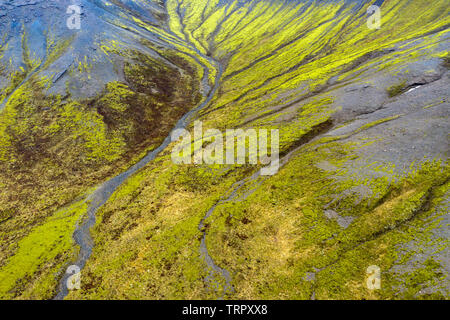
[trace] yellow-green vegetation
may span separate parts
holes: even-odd
[[[22,49],[23,61],[25,65],[25,69],[28,73],[34,71],[41,64],[41,60],[39,59],[35,59],[33,58],[29,49],[28,44],[27,34],[25,31],[22,35]]]
[[[10,95],[25,78],[26,77],[26,73],[27,72],[20,70],[10,74],[9,79],[9,85],[5,88],[2,91],[0,97],[0,103],[3,103],[6,98]]]
[[[133,47],[117,36],[99,42],[95,58],[80,55],[75,61],[70,75],[95,77],[95,59],[111,62],[121,79],[109,82],[95,98],[75,99],[68,90],[67,96],[45,94],[52,80],[29,75],[36,63],[28,59],[27,70],[12,74],[0,101],[9,98],[0,117],[0,185],[4,191],[0,195],[0,280],[12,274],[0,287],[0,298],[50,298],[56,291],[57,276],[77,251],[70,238],[77,220],[86,212],[86,202],[74,200],[89,194],[89,189],[119,173],[162,142],[178,119],[207,98],[200,91],[218,84],[210,102],[195,117],[203,122],[203,129],[279,129],[282,166],[276,176],[255,176],[261,165],[175,165],[169,155],[175,143],[170,144],[161,155],[126,180],[96,213],[97,221],[92,231],[95,247],[82,272],[82,289],[68,293],[68,299],[217,299],[358,299],[449,298],[441,258],[448,242],[433,235],[446,215],[450,172],[448,160],[407,159],[403,170],[387,160],[374,160],[374,150],[388,154],[388,147],[369,148],[375,144],[391,143],[396,134],[406,134],[400,110],[359,111],[357,119],[340,122],[339,88],[364,83],[384,97],[394,97],[404,92],[408,82],[403,77],[409,64],[431,57],[440,57],[448,68],[448,53],[442,48],[448,40],[448,0],[383,1],[383,28],[374,31],[366,27],[366,10],[374,1],[317,1],[166,0],[167,20],[159,28],[117,1],[110,3],[124,10],[110,24],[137,37],[143,29],[146,35]],[[225,291],[225,278],[209,269],[200,252],[202,236],[213,262],[230,273],[232,290]],[[71,48],[73,38],[56,43],[49,39],[45,69]],[[382,271],[382,288],[375,291],[367,289],[367,266],[378,265]],[[421,112],[432,112],[447,100],[434,97],[419,107]],[[398,83],[368,80],[372,74],[377,79],[400,79]],[[432,246],[433,255],[417,260],[421,253]],[[212,271],[213,281],[204,281]],[[377,111],[382,116],[369,117]],[[43,244],[35,250],[34,242]]]
[[[332,220],[328,220],[324,215],[324,207],[333,200],[333,194],[341,194],[341,190],[336,190],[336,184],[315,166],[318,154],[332,147],[328,144],[313,153],[303,152],[298,158],[294,159],[275,177],[266,183],[243,202],[230,203],[220,207],[211,219],[212,228],[207,235],[213,256],[234,275],[233,284],[238,294],[234,297],[244,299],[248,298],[279,299],[288,298],[309,299],[315,291],[315,297],[319,299],[381,298],[393,284],[385,278],[382,292],[371,293],[365,285],[365,269],[371,265],[377,265],[387,272],[397,259],[396,244],[414,239],[417,228],[407,225],[410,219],[420,226],[426,217],[431,215],[434,208],[423,209],[434,184],[443,184],[448,178],[448,168],[444,169],[438,164],[424,170],[412,184],[399,182],[397,188],[389,189],[386,181],[376,181],[385,189],[379,194],[375,193],[371,205],[355,205],[352,193],[329,208],[346,215],[356,217],[355,222],[347,229],[343,230]],[[306,280],[307,274],[316,272],[317,284]],[[402,237],[402,231],[393,231],[404,224],[409,236]],[[373,205],[384,196],[387,201],[379,206]],[[340,160],[339,153],[332,156],[333,161]],[[348,184],[342,188],[352,190]]]
[[[240,121],[252,115],[299,98],[302,92],[297,89],[309,86],[312,90],[322,88],[329,78],[349,68],[357,74],[357,68],[367,67],[367,63],[372,63],[370,59],[366,62],[364,57],[368,54],[392,47],[394,43],[410,39],[448,24],[449,20],[445,13],[445,1],[437,1],[435,6],[429,6],[426,1],[404,2],[398,5],[394,2],[386,2],[381,10],[389,13],[383,17],[383,29],[378,31],[366,28],[365,16],[355,17],[351,8],[343,3],[325,3],[301,9],[307,4],[293,2],[283,6],[281,2],[274,4],[260,0],[249,13],[244,15],[245,6],[229,14],[227,19],[222,23],[217,38],[225,37],[215,43],[216,54],[221,60],[227,52],[240,48],[229,60],[222,87],[222,93],[210,107],[218,110],[207,120],[220,119],[210,126],[217,126],[224,118],[228,118],[236,113],[241,115]],[[421,51],[420,48],[403,48],[404,52],[386,53],[372,62],[378,62],[381,66],[394,63],[397,67],[413,58],[399,58],[407,52]],[[429,47],[439,41],[433,36],[424,39]],[[411,19],[409,12],[422,12],[421,19]],[[186,20],[191,16],[187,13]],[[341,9],[340,15],[335,15]]]
[[[15,255],[10,258],[6,262],[0,269],[0,299],[9,299],[13,298],[28,299],[51,299],[55,293],[59,278],[64,271],[64,267],[69,260],[75,257],[72,234],[76,226],[80,221],[87,206],[86,201],[79,201],[69,207],[61,209],[48,218],[17,243],[18,248]]]
[[[375,293],[365,287],[366,267],[375,264],[388,271],[396,264],[401,251],[397,246],[409,241],[428,240],[426,233],[418,237],[418,233],[433,227],[434,220],[446,212],[435,212],[448,188],[449,171],[448,164],[437,162],[426,163],[404,178],[395,178],[395,183],[385,177],[370,179],[350,177],[344,164],[367,144],[345,145],[339,142],[327,142],[324,138],[303,149],[275,176],[258,184],[251,181],[240,191],[236,199],[218,206],[206,223],[208,247],[217,264],[232,272],[235,291],[229,298],[295,299],[309,299],[314,291],[316,298],[362,298],[366,299],[391,298],[395,287],[401,280],[388,275],[383,278],[383,290]],[[197,227],[205,212],[219,200],[226,198],[235,182],[250,175],[253,169],[244,167],[230,171],[225,165],[214,169],[206,166],[175,167],[166,156],[130,179],[110,200],[99,214],[100,219],[95,230],[96,245],[94,253],[85,270],[87,274],[82,291],[70,293],[70,298],[147,298],[166,299],[189,298],[195,299],[221,296],[202,281],[206,273],[204,262],[199,256],[200,232]],[[355,217],[355,221],[348,229],[342,229],[335,221],[325,218],[324,211],[327,205],[343,215]],[[427,281],[432,281],[441,264],[434,262],[433,272],[422,274],[417,286],[409,287],[409,294],[396,297],[414,297]],[[357,204],[358,193],[354,191],[343,197],[338,196],[361,185],[366,185],[372,196]],[[327,161],[336,169],[330,173],[315,165],[322,161]],[[307,274],[318,270],[316,284],[306,280]],[[255,192],[246,198],[241,197],[256,187]],[[443,298],[448,293],[444,292],[433,296]],[[410,252],[401,259],[406,260],[414,254]]]
[[[71,293],[68,298],[149,298],[153,299],[214,298],[223,296],[223,279],[217,275],[218,290],[203,281],[209,271],[199,252],[202,233],[197,227],[208,210],[221,200],[228,199],[237,181],[246,181],[233,200],[221,202],[206,221],[207,247],[216,264],[230,272],[235,292],[226,294],[227,298],[254,299],[282,299],[339,298],[343,299],[418,298],[422,288],[441,279],[439,262],[430,258],[412,273],[395,274],[394,267],[414,256],[416,252],[401,249],[403,245],[413,240],[429,243],[430,232],[444,212],[438,209],[448,191],[449,165],[438,161],[421,164],[420,168],[400,176],[390,163],[371,163],[355,171],[345,165],[356,162],[376,137],[358,142],[342,142],[351,136],[398,119],[400,114],[363,124],[352,132],[342,136],[323,138],[301,147],[330,128],[333,112],[333,95],[320,95],[329,85],[327,80],[338,74],[340,81],[357,79],[360,73],[371,68],[385,72],[393,72],[425,55],[438,44],[441,31],[423,37],[421,46],[401,46],[394,52],[387,50],[397,43],[404,43],[449,24],[444,1],[437,1],[432,7],[425,1],[383,3],[383,30],[366,29],[365,15],[355,15],[351,3],[320,3],[254,1],[250,2],[186,1],[169,0],[167,4],[170,28],[174,35],[191,43],[201,51],[227,64],[218,92],[209,107],[201,112],[204,129],[234,127],[280,129],[281,154],[300,148],[280,172],[272,178],[248,179],[258,168],[243,166],[174,166],[167,155],[159,158],[125,183],[98,213],[101,218],[94,231],[96,245],[92,256],[85,269],[87,274],[81,291]],[[383,271],[382,291],[369,291],[366,286],[366,267],[378,264]],[[345,229],[324,214],[328,209],[354,222]],[[433,298],[444,298],[449,295],[445,288],[434,293]],[[421,12],[420,17],[411,18],[411,12]],[[331,170],[319,169],[323,161]],[[399,291],[399,283],[408,288]],[[307,278],[315,273],[314,282]],[[368,2],[360,11],[367,10]]]
[[[232,184],[250,171],[243,169],[239,172],[232,173],[227,170],[219,169],[215,170],[205,166],[199,167],[192,166],[186,167],[177,166],[172,163],[169,156],[165,156],[131,178],[113,195],[111,199],[98,214],[99,221],[95,229],[95,250],[90,265],[84,271],[83,280],[86,290],[71,293],[70,297],[83,297],[107,299],[112,298],[132,299],[137,298],[180,299],[211,298],[215,297],[215,292],[209,290],[203,279],[206,274],[198,249],[200,234],[198,225],[203,215],[222,195],[228,191]]]
[[[175,57],[169,67],[162,62],[138,52],[122,54],[129,57],[124,69],[127,84],[119,82],[109,82],[98,96],[87,99],[75,99],[69,93],[65,96],[45,93],[52,84],[52,79],[32,75],[23,83],[27,73],[20,70],[12,76],[11,85],[2,92],[2,99],[8,98],[0,117],[0,176],[2,180],[0,198],[0,244],[1,248],[0,265],[12,268],[19,260],[8,260],[20,255],[20,262],[25,259],[21,243],[32,234],[37,238],[42,231],[40,225],[61,207],[69,205],[72,201],[109,177],[116,175],[135,162],[164,139],[179,118],[199,101],[197,71],[181,57]],[[24,265],[23,273],[13,277],[11,281],[23,281],[13,289],[14,293],[9,296],[11,282],[5,283],[4,297],[18,297],[49,298],[55,291],[56,278],[40,279],[40,274],[47,275],[46,271],[53,256],[47,256],[48,264],[34,258]],[[59,45],[55,44],[49,52],[49,58],[54,62],[70,44],[69,40]],[[56,225],[60,233],[65,230],[64,239],[70,239],[75,226],[59,219],[61,225]],[[67,263],[68,255],[63,255],[56,260],[59,267]],[[45,285],[32,284],[36,278],[47,281]],[[54,248],[60,253],[73,243],[64,243],[64,248]],[[176,82],[175,88],[168,86]]]
[[[394,97],[404,92],[404,91],[406,87],[406,81],[403,81],[397,84],[393,85],[387,89],[388,93],[390,97]]]
[[[444,62],[444,66],[448,69],[450,69],[450,55],[448,52],[446,55],[442,57],[442,59]]]
[[[52,37],[48,35],[46,41],[46,59],[44,63],[43,68],[47,68],[48,67],[58,59],[62,54],[68,50],[74,38],[73,36],[63,40],[57,41]]]

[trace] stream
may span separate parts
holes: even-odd
[[[227,198],[219,200],[216,204],[209,209],[200,223],[198,228],[202,233],[200,248],[200,254],[209,268],[209,273],[205,280],[210,285],[214,285],[216,291],[219,291],[220,285],[214,282],[214,273],[220,275],[225,280],[225,284],[223,288],[223,294],[218,298],[222,300],[227,293],[233,293],[234,289],[231,283],[231,277],[229,272],[225,269],[218,266],[210,255],[206,245],[206,234],[207,232],[205,222],[212,214],[219,205],[236,200],[239,191],[249,182],[257,180],[260,176],[260,171],[258,171],[251,176],[243,179],[233,184],[230,195]],[[254,190],[249,193],[245,194],[241,200],[245,200]]]
[[[223,72],[222,66],[220,64],[208,57],[205,57],[212,65],[217,67],[217,73],[215,79],[214,87],[210,91],[206,99],[199,105],[188,112],[180,119],[172,130],[159,147],[149,153],[142,159],[127,170],[119,175],[105,182],[99,187],[88,197],[89,205],[86,218],[76,229],[73,235],[75,242],[80,247],[78,256],[74,264],[82,270],[92,253],[94,244],[89,230],[96,224],[96,214],[100,207],[104,205],[115,191],[132,175],[152,161],[163,151],[165,150],[172,141],[171,135],[174,130],[186,128],[191,121],[194,115],[209,104],[217,90],[219,86],[219,82]],[[69,291],[67,287],[67,280],[73,275],[65,273],[60,282],[58,292],[54,299],[57,300],[62,300],[68,295]],[[209,69],[203,64],[204,74],[203,85],[205,85],[205,79],[208,79]]]

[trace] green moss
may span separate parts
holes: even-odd
[[[0,299],[8,299],[20,297],[24,298],[45,299],[51,298],[58,283],[58,274],[60,274],[64,265],[73,257],[73,243],[72,234],[75,229],[77,223],[81,218],[87,207],[86,202],[81,201],[67,208],[58,211],[39,226],[35,228],[25,237],[19,241],[17,253],[7,261],[5,265],[0,268]]]
[[[41,60],[39,59],[34,59],[31,57],[31,53],[28,46],[27,39],[27,35],[25,31],[22,35],[22,58],[25,65],[25,69],[27,73],[29,73],[36,69],[41,64]]]
[[[107,83],[106,94],[102,96],[99,102],[102,104],[107,104],[109,108],[113,110],[121,113],[126,111],[129,106],[123,102],[132,97],[136,94],[132,91],[125,85],[118,82]]]
[[[431,259],[403,277],[390,271],[399,261],[404,262],[414,256],[413,251],[402,256],[400,247],[415,238],[427,243],[431,227],[427,225],[441,202],[449,167],[439,162],[426,164],[406,178],[397,175],[393,164],[375,162],[359,165],[364,147],[375,141],[361,140],[353,143],[342,143],[347,137],[398,118],[398,115],[363,125],[345,136],[323,138],[300,147],[331,124],[333,99],[320,94],[330,86],[326,80],[338,76],[339,80],[357,81],[366,70],[397,72],[405,64],[427,55],[439,41],[440,33],[423,36],[449,23],[445,0],[383,2],[383,32],[366,28],[366,15],[357,15],[346,3],[315,3],[308,7],[304,2],[255,1],[241,4],[238,1],[168,1],[169,30],[160,29],[136,18],[131,22],[170,44],[176,50],[160,48],[145,41],[141,42],[179,68],[175,68],[144,54],[125,50],[125,45],[117,41],[103,42],[100,47],[109,60],[114,54],[123,57],[126,83],[110,82],[97,98],[88,101],[46,97],[28,85],[14,93],[0,118],[1,168],[22,167],[30,171],[27,177],[37,177],[37,171],[48,175],[34,185],[42,185],[41,191],[51,184],[52,188],[40,198],[10,177],[2,180],[9,195],[1,195],[1,211],[7,213],[2,235],[2,261],[16,258],[23,271],[14,270],[17,289],[23,282],[39,281],[35,289],[27,289],[23,297],[48,296],[49,288],[56,283],[50,274],[39,277],[39,270],[46,270],[44,262],[34,256],[27,265],[22,259],[30,249],[25,239],[30,230],[39,230],[50,207],[59,206],[80,194],[84,187],[98,183],[160,143],[180,116],[202,100],[198,93],[200,79],[207,73],[211,85],[217,72],[210,55],[227,66],[213,101],[201,115],[205,128],[266,127],[280,129],[281,150],[284,154],[298,147],[291,161],[275,177],[248,179],[259,168],[250,166],[173,166],[167,152],[123,184],[99,212],[94,234],[97,246],[83,273],[82,291],[71,293],[69,298],[127,298],[178,299],[178,298],[216,298],[223,293],[225,279],[215,275],[216,288],[204,284],[208,271],[199,253],[200,238],[206,232],[207,247],[216,264],[230,271],[235,292],[227,295],[228,298],[255,299],[309,299],[314,293],[316,298],[345,298],[377,299],[401,297],[399,283],[406,283],[405,297],[419,297],[421,288],[436,284],[440,278],[439,263]],[[383,290],[371,292],[365,288],[366,266],[378,264],[383,271]],[[354,218],[348,229],[326,217],[323,210],[335,210],[340,216]],[[48,61],[53,61],[71,45],[68,40],[56,46]],[[198,230],[199,223],[213,206],[218,203],[202,231]],[[395,96],[405,89],[405,82],[388,89],[390,95]],[[17,184],[20,201],[11,204],[8,199]],[[79,72],[89,72],[90,68],[87,59],[78,62]],[[4,283],[7,296],[17,296],[9,280]],[[56,244],[57,250],[50,249],[45,261],[67,245]],[[25,241],[14,248],[14,234]],[[316,281],[307,281],[307,274],[316,273]],[[326,162],[330,170],[321,169],[318,163]],[[399,43],[395,52],[383,51]],[[36,219],[31,209],[38,202]],[[50,151],[43,156],[34,149]],[[34,199],[25,205],[26,194]],[[128,30],[135,28],[111,22]],[[421,12],[414,19],[411,18],[411,12]],[[420,45],[410,41],[422,37]],[[72,231],[68,224],[64,238]],[[357,173],[348,164],[357,164]],[[19,214],[10,208],[18,206]],[[9,262],[2,268],[13,268]],[[38,235],[31,231],[31,239]]]
[[[442,164],[424,165],[421,172],[401,180],[392,164],[369,163],[361,166],[357,176],[346,165],[358,159],[357,153],[374,141],[370,140],[344,144],[340,142],[352,135],[396,119],[399,115],[365,124],[348,135],[321,139],[303,147],[276,176],[270,178],[246,179],[258,168],[221,166],[212,168],[201,166],[174,167],[165,155],[136,175],[117,191],[101,212],[102,222],[96,226],[97,249],[87,267],[91,275],[82,291],[72,294],[70,298],[135,298],[200,298],[221,296],[225,280],[216,276],[216,289],[204,284],[205,266],[198,253],[200,237],[198,224],[207,211],[222,199],[205,223],[208,249],[216,264],[230,271],[235,292],[226,297],[246,299],[310,299],[315,289],[317,298],[380,298],[381,294],[373,294],[364,288],[367,266],[379,263],[383,271],[394,265],[398,246],[409,239],[415,228],[408,229],[408,237],[400,236],[403,229],[431,213],[423,212],[446,170]],[[218,92],[209,107],[200,115],[205,128],[229,128],[240,127],[279,128],[283,152],[291,150],[313,131],[330,122],[332,98],[319,96],[329,78],[341,74],[343,79],[356,79],[363,71],[376,66],[387,71],[426,53],[415,47],[380,56],[370,54],[417,37],[447,22],[436,22],[436,16],[448,21],[443,15],[444,1],[439,1],[433,9],[424,1],[399,5],[388,3],[383,5],[389,17],[383,26],[390,35],[365,28],[365,15],[354,19],[354,12],[341,4],[321,4],[305,8],[304,4],[261,1],[251,4],[187,1],[168,1],[170,24],[174,37],[189,43],[201,52],[226,61],[227,67]],[[324,208],[337,211],[341,215],[354,217],[354,222],[346,230],[324,215]],[[407,14],[408,9],[423,12],[420,22]],[[317,281],[306,281],[305,275],[317,271]],[[328,172],[316,165],[326,160],[332,169]],[[361,187],[370,191],[363,198],[357,189]],[[423,45],[429,49],[435,39],[428,38]],[[392,298],[396,293],[382,292]],[[284,108],[274,113],[274,106]],[[340,19],[334,20],[338,11]]]
[[[20,70],[10,74],[9,79],[9,85],[5,88],[2,91],[0,97],[0,104],[4,102],[7,97],[14,92],[14,91],[22,82],[25,78],[27,74],[25,71]]]
[[[447,67],[445,68],[450,69],[450,54],[447,53],[444,57],[442,57],[444,67]]]
[[[4,210],[0,212],[0,223],[4,222],[12,218],[13,214],[11,209],[7,210]]]
[[[70,47],[70,46],[74,39],[74,35],[66,39],[57,42],[50,36],[52,35],[47,35],[46,42],[47,40],[47,50],[46,54],[47,56],[43,66],[43,70],[47,68],[66,52]]]
[[[403,81],[399,83],[391,86],[387,89],[387,91],[389,95],[389,97],[394,97],[403,93],[406,87],[406,81]]]
[[[83,106],[75,102],[71,103],[65,104],[60,113],[61,120],[59,126],[65,130],[71,130],[74,137],[81,138],[84,142],[84,146],[88,151],[86,155],[86,160],[88,161],[105,160],[110,162],[118,159],[123,151],[124,147],[124,143],[120,136],[116,135],[109,135],[105,124],[102,120],[102,117],[95,112],[83,108]],[[53,129],[56,129],[54,125]]]

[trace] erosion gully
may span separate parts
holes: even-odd
[[[132,175],[141,169],[156,158],[159,154],[165,150],[172,141],[171,136],[175,130],[186,128],[197,112],[204,108],[209,104],[216,92],[219,86],[219,82],[223,72],[223,68],[220,64],[209,57],[204,56],[211,64],[217,68],[214,86],[209,92],[207,98],[200,104],[184,115],[178,122],[160,146],[149,153],[142,159],[127,170],[119,175],[107,181],[97,188],[88,198],[89,205],[86,216],[82,223],[78,225],[73,235],[75,242],[79,247],[79,253],[76,260],[73,264],[77,266],[82,270],[92,253],[94,245],[90,230],[96,224],[96,213],[109,199],[114,192]],[[60,281],[57,295],[53,298],[56,300],[63,300],[68,294],[67,281],[72,274],[65,273]],[[207,86],[207,80],[210,71],[207,66],[203,65],[204,73],[204,77],[202,80],[203,87]],[[209,266],[215,265],[211,257],[207,253],[206,261]]]
[[[224,299],[225,295],[233,293],[234,289],[231,283],[231,277],[229,272],[225,269],[218,266],[210,255],[207,248],[206,241],[206,220],[210,217],[217,207],[225,203],[230,202],[243,201],[252,193],[257,189],[253,189],[246,193],[238,200],[238,192],[244,188],[247,184],[256,180],[261,177],[259,170],[251,176],[243,179],[233,184],[231,188],[231,192],[227,192],[228,197],[222,199],[209,209],[199,224],[199,229],[202,233],[200,248],[200,253],[208,267],[208,275],[205,280],[216,292],[220,292],[220,284],[215,281],[215,275],[222,277],[225,281],[222,292],[219,299]],[[258,185],[263,182],[261,181]]]
[[[192,120],[195,114],[207,106],[210,102],[218,89],[220,79],[223,73],[223,67],[218,63],[208,57],[208,61],[217,68],[217,72],[214,85],[207,97],[202,103],[183,116],[158,148],[149,153],[140,161],[121,174],[107,181],[94,191],[86,200],[90,203],[87,212],[87,218],[77,228],[74,233],[73,237],[80,250],[75,265],[83,269],[93,250],[94,245],[90,230],[96,224],[96,213],[108,200],[111,196],[125,181],[129,177],[155,159],[159,154],[165,150],[172,141],[171,136],[173,131],[186,127]],[[200,246],[200,255],[206,264],[208,274],[204,280],[210,287],[218,293],[222,292],[217,299],[224,299],[227,294],[231,294],[235,292],[230,274],[226,269],[219,267],[209,253],[206,242],[207,234],[206,221],[220,205],[229,202],[243,201],[255,191],[267,177],[261,175],[261,170],[258,171],[234,184],[226,195],[208,210],[199,224],[198,229],[202,234]],[[69,292],[66,283],[71,274],[65,274],[60,282],[58,293],[54,299],[61,300],[65,298]],[[279,160],[280,168],[286,164],[295,152],[299,150],[304,144],[310,140],[309,138]],[[202,80],[202,86],[207,87],[209,71],[207,67],[203,65],[205,72],[204,78]],[[226,282],[222,287],[217,281],[217,276]],[[246,188],[256,181],[258,183],[252,188]],[[319,134],[315,134],[313,138]]]

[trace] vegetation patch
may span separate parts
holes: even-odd
[[[391,98],[399,95],[403,93],[406,87],[406,81],[403,81],[399,83],[391,86],[387,89],[388,94]]]

